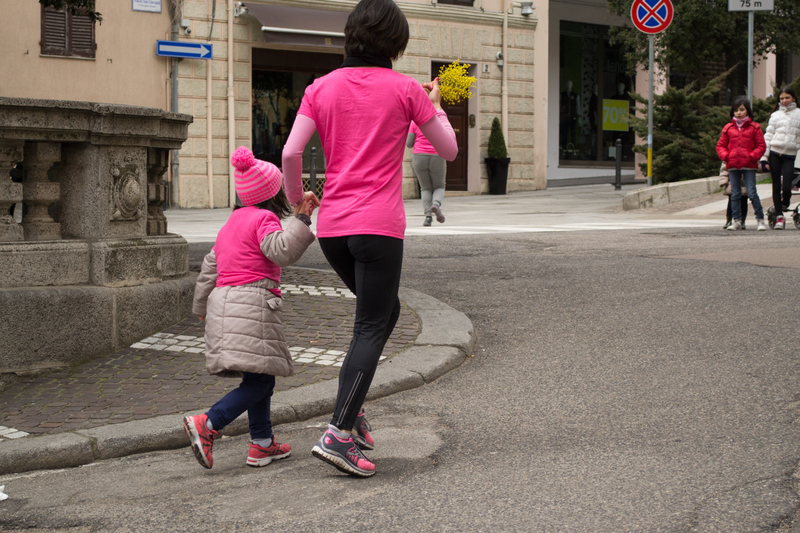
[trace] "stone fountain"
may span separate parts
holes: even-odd
[[[17,376],[58,367],[114,352],[189,315],[195,277],[188,273],[188,244],[180,235],[169,234],[162,206],[167,196],[163,178],[168,166],[170,149],[179,149],[187,138],[192,116],[157,109],[109,104],[0,97],[0,384]]]

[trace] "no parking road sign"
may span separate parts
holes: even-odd
[[[670,0],[634,0],[631,10],[631,18],[635,27],[646,34],[656,34],[666,30],[672,21],[674,12],[673,6]]]

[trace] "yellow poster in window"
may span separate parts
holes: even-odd
[[[628,121],[629,117],[629,100],[621,100],[603,99],[603,122],[602,120],[603,131],[629,131]]]

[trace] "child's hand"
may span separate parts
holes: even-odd
[[[768,162],[764,161],[761,162],[762,171],[765,172],[769,171],[770,169]]]
[[[310,216],[312,215],[315,208],[319,206],[320,204],[318,199],[314,193],[310,191],[306,191],[304,194],[303,201],[299,205],[294,208],[295,216],[300,213]]]
[[[206,316],[197,315],[200,321],[205,321]]]

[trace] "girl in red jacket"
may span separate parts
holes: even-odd
[[[733,223],[726,229],[734,231],[742,229],[741,201],[742,179],[748,195],[753,205],[758,225],[757,231],[766,231],[762,206],[756,190],[756,171],[759,160],[766,150],[766,146],[763,133],[759,125],[752,121],[752,112],[748,99],[740,98],[733,103],[730,114],[732,121],[723,128],[720,139],[716,148],[719,158],[725,162],[729,173],[731,188],[731,196],[730,201],[732,209]]]

